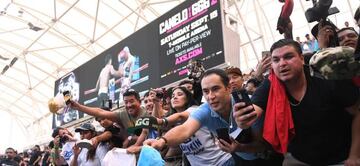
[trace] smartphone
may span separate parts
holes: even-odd
[[[252,103],[247,92],[245,92],[247,91],[243,89],[241,90],[235,90],[232,92],[232,96],[235,102],[235,103],[244,102],[245,102],[246,105],[244,107],[251,105]],[[245,112],[244,115],[252,112],[253,111],[255,110],[253,108],[252,110]]]
[[[220,129],[216,129],[217,134],[218,138],[223,140],[229,143],[231,143],[230,137],[229,134],[229,129],[227,128],[218,128]]]
[[[271,55],[270,51],[262,51],[262,59],[266,58],[266,57]]]

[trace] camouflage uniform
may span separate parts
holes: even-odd
[[[350,47],[344,46],[337,47],[333,47],[324,49],[321,50],[311,57],[310,62],[310,72],[311,76],[314,76],[330,80],[335,80],[350,79],[356,76],[360,76],[360,61],[356,61],[354,57],[354,49]]]

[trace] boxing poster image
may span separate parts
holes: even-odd
[[[207,69],[221,64],[225,62],[224,57],[224,52],[221,19],[220,1],[214,0],[199,0],[197,1],[187,1],[183,3],[176,8],[159,18],[158,30],[159,36],[159,51],[160,59],[166,59],[167,63],[160,63],[160,84],[163,86],[186,77],[188,73],[187,65],[192,61],[199,60],[204,64],[205,69]]]
[[[71,72],[66,75],[62,77],[59,81],[59,83],[56,89],[57,89],[56,95],[59,94],[61,94],[67,91],[70,93],[72,100],[77,101],[79,101],[80,87],[79,81],[78,83],[77,80],[76,76],[74,72]],[[69,108],[63,113],[54,115],[55,117],[55,122],[56,126],[60,126],[68,123],[83,117],[83,113],[81,113],[76,110]]]
[[[106,54],[104,64],[98,75],[96,83],[94,88],[88,89],[83,92],[85,97],[94,93],[98,95],[83,102],[87,105],[94,103],[99,107],[103,107],[102,103],[106,100],[110,100],[114,103],[117,103],[118,101],[122,101],[122,94],[128,89],[134,86],[147,80],[148,77],[140,78],[140,72],[148,67],[148,63],[144,64],[140,67],[140,57],[132,54],[128,46],[126,46],[118,52],[115,62],[113,62],[112,54]]]

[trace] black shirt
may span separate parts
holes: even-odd
[[[308,69],[304,68],[307,82],[307,87],[305,95],[300,102],[295,100],[291,95],[287,94],[291,105],[292,114],[295,128],[295,136],[290,142],[288,149],[291,154],[297,159],[303,162],[313,165],[323,165],[334,164],[345,160],[348,156],[350,149],[351,141],[352,117],[344,108],[354,105],[359,96],[359,90],[354,86],[350,80],[334,81],[324,80],[310,76]],[[267,100],[270,86],[270,82],[267,78],[251,97],[254,104],[266,111]]]
[[[41,152],[39,151],[33,151],[33,152],[30,158],[29,165],[38,166],[39,166],[41,161],[40,159],[37,163],[33,163],[40,157],[41,159]]]
[[[0,161],[0,166],[18,166],[18,162],[14,161],[15,160],[4,159]]]

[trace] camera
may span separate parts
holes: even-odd
[[[156,96],[157,98],[162,99],[164,97],[164,93],[162,92],[156,92]]]
[[[161,88],[161,90],[157,90],[155,91],[156,93],[156,97],[159,99],[163,99],[165,96],[165,90],[166,92],[165,88]]]
[[[61,144],[65,144],[68,139],[68,137],[64,135],[61,137],[60,136],[60,140],[59,140]]]
[[[339,13],[339,9],[336,7],[334,7],[330,8],[331,5],[333,1],[331,0],[320,0],[317,2],[316,0],[312,0],[313,4],[313,7],[308,9],[305,13],[306,18],[309,24],[310,23],[316,21],[320,21],[321,19],[325,19],[324,20],[330,15],[337,13]]]

